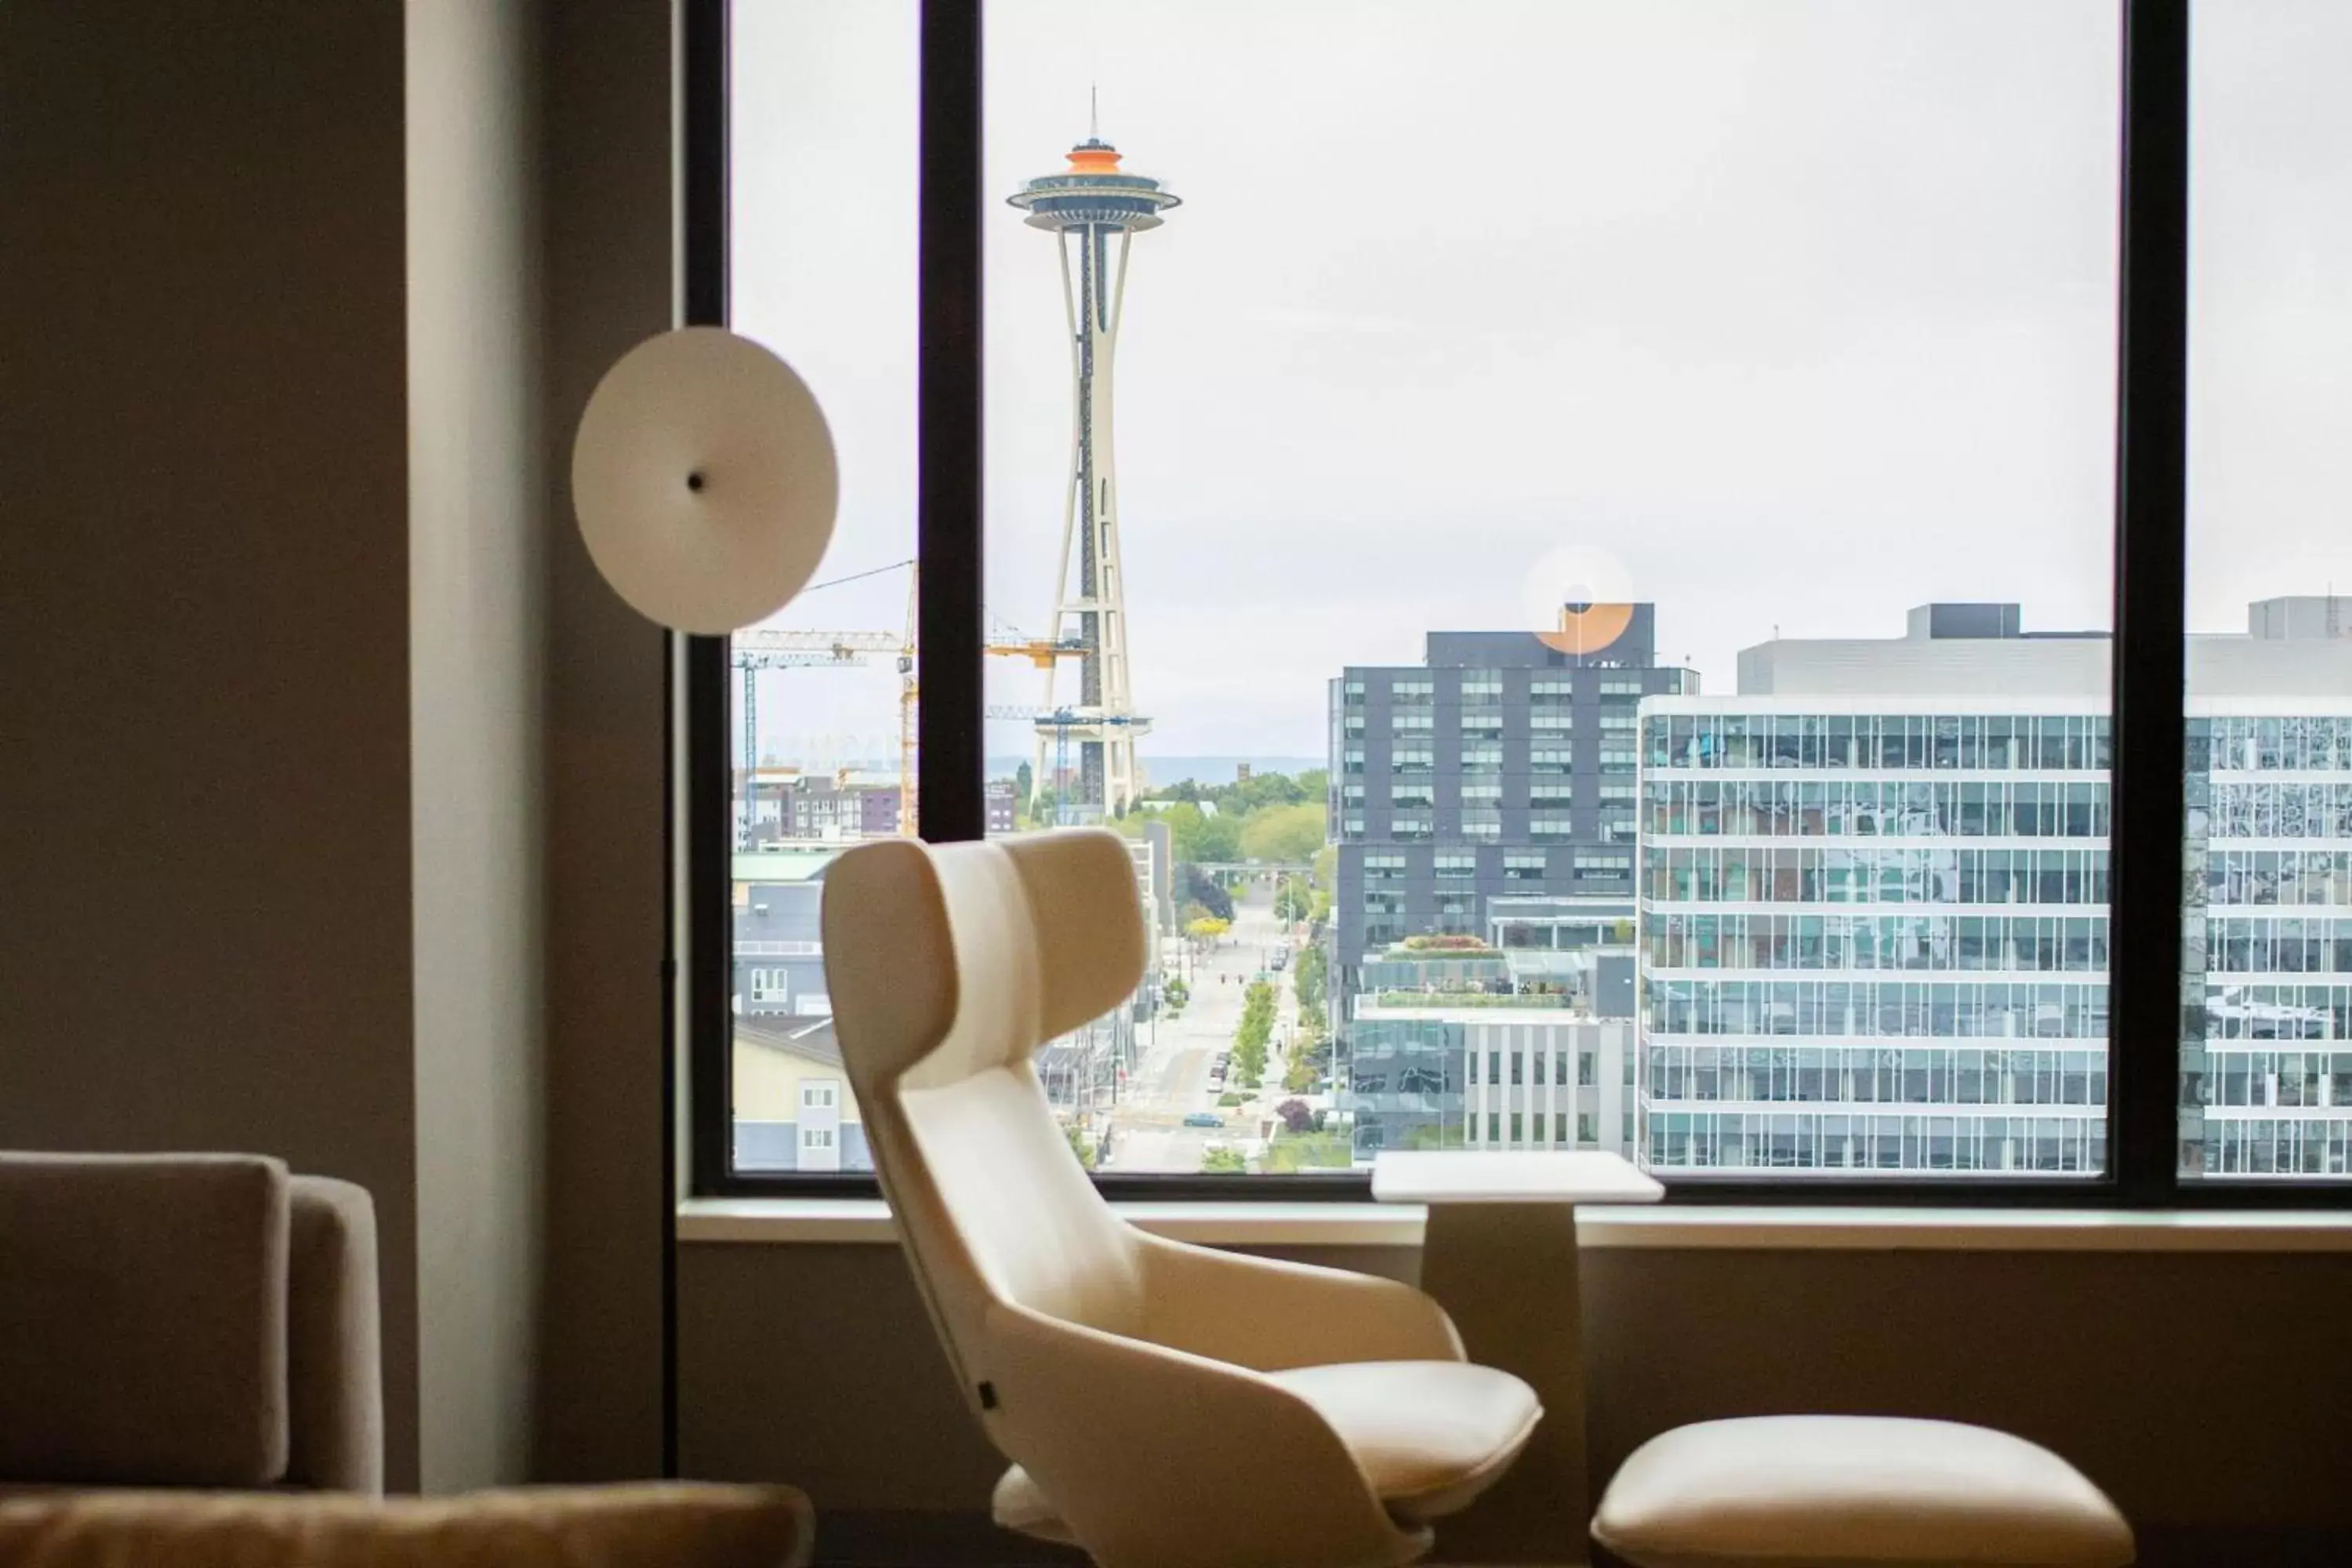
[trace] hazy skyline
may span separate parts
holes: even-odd
[[[1146,754],[1320,752],[1326,682],[1345,663],[1415,663],[1426,630],[1528,626],[1536,563],[1561,547],[1612,552],[1658,614],[1661,658],[1696,663],[1709,690],[1731,690],[1736,650],[1772,636],[1895,636],[1907,606],[1932,598],[2021,600],[2029,628],[2108,625],[2116,245],[2116,22],[2112,0],[1643,0],[1451,5],[994,0],[988,9],[987,601],[995,615],[1045,630],[1069,436],[1068,365],[1053,243],[1001,200],[1086,134],[1088,84],[1100,87],[1102,135],[1186,202],[1133,246],[1116,427],[1137,705],[1156,721]],[[2332,78],[2352,46],[2352,7],[2271,0],[2199,11],[2190,625],[2240,630],[2246,599],[2352,584],[2346,416],[2352,414],[2352,115]],[[913,552],[916,12],[883,0],[739,0],[735,16],[735,321],[810,377],[843,451],[843,519],[820,581]],[[895,677],[876,668],[765,678],[762,738],[895,734]],[[907,587],[900,573],[810,594],[779,623],[827,629],[898,626]],[[991,701],[1036,702],[1037,673],[1001,659],[989,670]],[[1026,752],[1027,725],[993,722],[991,754]]]

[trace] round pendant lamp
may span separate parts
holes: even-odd
[[[1612,645],[1630,626],[1634,614],[1633,577],[1622,560],[1603,548],[1564,545],[1549,552],[1537,563],[1527,581],[1526,614],[1539,640],[1556,650],[1580,657],[1598,653]]]
[[[783,607],[812,577],[831,539],[838,503],[838,471],[829,427],[806,383],[773,353],[722,329],[693,326],[647,339],[612,365],[588,401],[575,437],[572,469],[574,510],[587,548],[600,572],[623,598],[648,619],[685,632],[718,636],[752,625]]]

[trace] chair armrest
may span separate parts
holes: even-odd
[[[1247,1370],[1058,1320],[1001,1300],[989,1305],[983,1418],[999,1447],[1026,1469],[1089,1556],[1103,1568],[1294,1568],[1301,1562],[1348,1563],[1375,1568],[1409,1563],[1427,1547],[1427,1532],[1398,1527],[1339,1437],[1306,1401]]]
[[[289,1453],[285,1479],[292,1486],[382,1495],[385,1484],[377,1237],[371,1194],[349,1181],[297,1174],[289,1181],[289,1236],[287,1309]]]
[[[1401,1360],[1463,1361],[1464,1351],[1452,1321],[1433,1300],[1416,1289],[1385,1278],[1196,1247],[1146,1235],[1139,1250],[1144,1268],[1144,1336],[1160,1345],[1264,1372],[1339,1363]]]

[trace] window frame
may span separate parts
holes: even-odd
[[[2189,0],[2116,0],[2120,14],[2120,150],[2111,795],[2107,1170],[2103,1175],[1908,1178],[1675,1174],[1666,1199],[1675,1204],[2270,1209],[2352,1207],[2352,1181],[2187,1177],[2177,1170],[2181,1103],[2185,708],[2189,48]],[[924,656],[919,741],[922,837],[935,843],[985,835],[982,607],[982,0],[920,0],[918,555],[925,562],[917,621]],[[685,637],[684,651],[683,842],[673,846],[684,872],[690,1185],[696,1196],[878,1196],[871,1172],[739,1173],[731,1167],[731,768],[726,638]],[[682,0],[680,37],[682,302],[687,324],[725,325],[729,318],[729,0]],[[1122,1200],[1368,1201],[1368,1172],[1307,1176],[1115,1173],[1096,1178],[1107,1196]]]

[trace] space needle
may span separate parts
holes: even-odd
[[[1129,246],[1134,235],[1158,226],[1180,199],[1150,178],[1121,171],[1118,149],[1092,133],[1066,154],[1067,170],[1032,179],[1008,199],[1030,225],[1056,236],[1072,358],[1074,426],[1050,637],[1057,642],[1075,635],[1079,672],[1077,701],[1055,703],[1055,667],[1048,664],[1045,708],[1037,717],[1033,786],[1045,778],[1049,739],[1057,755],[1056,797],[1076,805],[1078,819],[1094,820],[1127,810],[1139,792],[1134,742],[1150,725],[1134,711],[1129,675],[1112,435],[1114,358],[1121,323]],[[1061,778],[1058,762],[1074,743],[1078,750],[1076,781]]]

